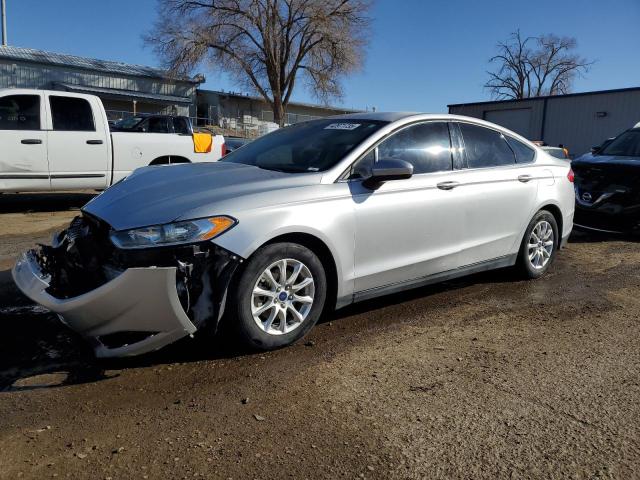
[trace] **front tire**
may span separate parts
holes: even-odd
[[[525,278],[532,279],[538,278],[545,274],[552,264],[555,259],[559,243],[559,236],[557,223],[554,216],[549,212],[545,210],[541,210],[533,217],[526,230],[521,246],[518,257],[517,267],[519,271]]]
[[[250,258],[235,284],[231,311],[236,318],[231,318],[241,342],[252,348],[262,350],[270,350],[280,348],[294,343],[306,335],[319,319],[324,307],[327,289],[326,274],[322,264],[316,255],[304,246],[292,243],[276,243],[261,248]]]

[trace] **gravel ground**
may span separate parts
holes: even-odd
[[[84,343],[65,328],[52,315],[21,296],[11,282],[9,269],[16,254],[36,243],[47,241],[52,231],[68,222],[87,195],[4,196],[0,201],[0,344],[0,478],[386,478],[636,478],[640,476],[640,324],[640,244],[630,240],[575,235],[546,278],[529,282],[515,280],[508,271],[493,272],[363,303],[344,309],[317,326],[306,340],[290,348],[265,354],[247,354],[223,339],[190,338],[153,355],[129,361],[96,362]]]

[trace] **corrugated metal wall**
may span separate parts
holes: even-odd
[[[488,112],[530,108],[530,119],[529,132],[523,136],[531,140],[542,140],[553,147],[563,143],[575,156],[587,152],[593,145],[598,145],[605,139],[616,135],[640,122],[640,89],[552,97],[503,102],[490,102],[462,105],[450,105],[449,113],[487,119]]]
[[[178,113],[182,115],[195,115],[196,110],[195,106],[196,85],[188,82],[173,81],[165,79],[127,76],[102,72],[93,72],[81,69],[57,67],[57,66],[7,60],[0,60],[0,88],[31,88],[44,89],[51,88],[53,82],[57,82],[78,85],[142,92],[156,94],[188,97],[192,99],[192,107],[178,106]],[[164,108],[158,104],[158,109]]]
[[[530,110],[530,120],[528,132],[517,132],[527,138],[534,140],[539,139],[543,113],[543,102],[538,100],[526,100],[528,101],[517,102],[517,104],[507,103],[475,104],[455,106],[450,106],[449,113],[467,116],[482,119],[487,119],[487,112],[504,110],[521,109],[525,108]]]
[[[640,90],[612,93],[607,93],[581,96],[550,98],[548,102],[545,129],[545,141],[550,145],[564,144],[572,153],[579,154],[586,152],[594,145],[598,145],[605,139],[616,135],[640,122]],[[598,112],[602,112],[606,116],[598,116]]]

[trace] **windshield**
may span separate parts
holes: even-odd
[[[114,126],[118,128],[127,129],[132,128],[136,125],[141,121],[143,120],[143,117],[142,117],[134,116],[136,117],[131,117],[123,119],[120,120],[114,123]]]
[[[324,171],[332,167],[364,140],[388,122],[350,119],[321,119],[297,124],[274,131],[249,143],[242,148],[233,151],[221,161],[251,165],[266,169],[291,173]]]
[[[640,157],[640,129],[633,129],[625,132],[620,135],[613,140],[599,153],[603,155]]]

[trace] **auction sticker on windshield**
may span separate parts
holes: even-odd
[[[325,127],[325,129],[342,130],[354,130],[358,128],[361,124],[347,123],[332,123]]]

